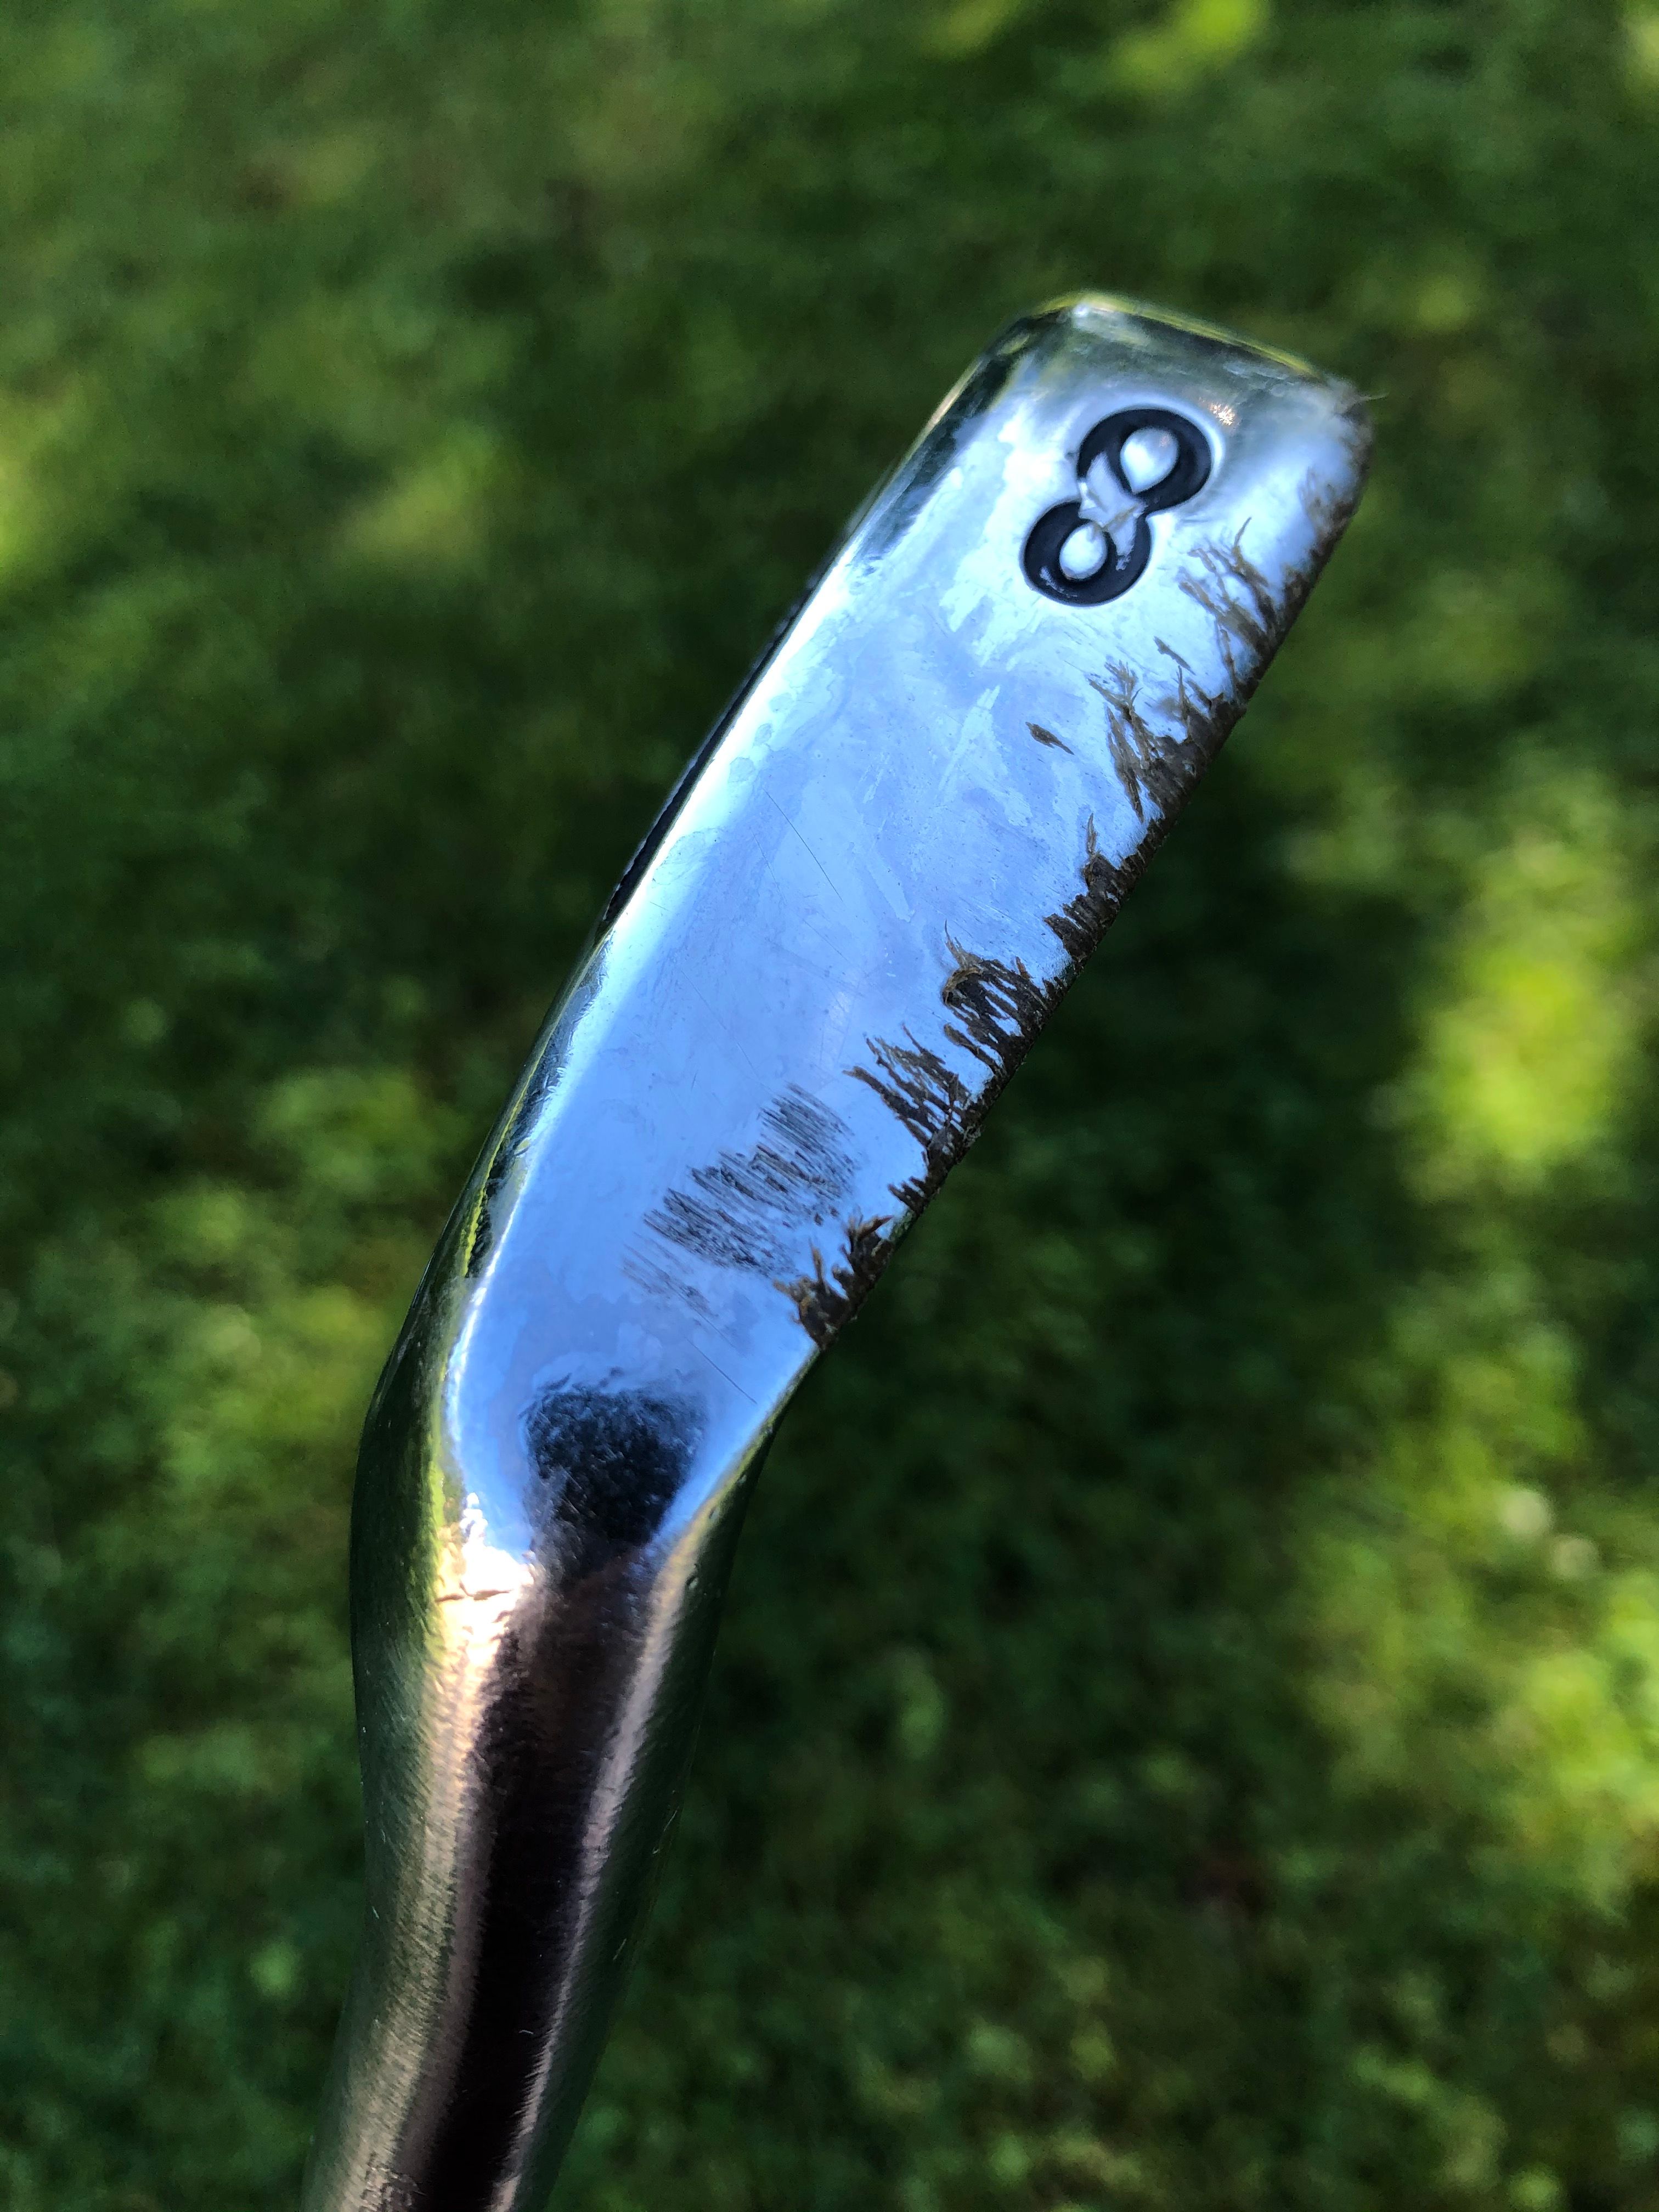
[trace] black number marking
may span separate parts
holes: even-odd
[[[1147,567],[1152,542],[1148,518],[1187,501],[1203,488],[1212,471],[1208,441],[1192,422],[1168,409],[1147,406],[1125,409],[1098,422],[1081,443],[1077,463],[1079,496],[1048,509],[1034,525],[1025,542],[1022,562],[1028,581],[1048,597],[1073,606],[1098,605],[1129,590]],[[1125,473],[1123,447],[1137,432],[1164,433],[1174,441],[1175,459],[1163,477],[1138,491]],[[1085,575],[1071,575],[1061,564],[1061,549],[1086,520],[1094,520],[1104,539],[1104,556],[1098,567]],[[1103,458],[1122,500],[1110,530],[1083,511],[1089,475]]]

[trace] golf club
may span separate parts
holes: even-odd
[[[1019,320],[983,354],[863,511],[813,589],[692,763],[605,911],[444,1234],[368,1413],[354,1510],[350,1582],[368,1863],[365,1929],[307,2181],[307,2212],[532,2212],[550,2190],[605,2035],[685,1766],[733,1546],[764,1449],[800,1380],[854,1316],[1097,944],[1247,702],[1355,506],[1369,442],[1357,395],[1296,362],[1181,319],[1086,296]]]

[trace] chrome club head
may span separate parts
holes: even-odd
[[[677,1791],[743,1504],[774,1427],[804,1374],[858,1310],[908,1224],[939,1188],[1234,724],[1358,499],[1368,440],[1355,395],[1298,364],[1190,324],[1087,297],[1018,322],[980,360],[857,520],[817,587],[696,758],[622,884],[453,1217],[369,1412],[353,1519],[353,1623],[368,1826],[368,1917],[304,2199],[309,2212],[529,2212],[550,2189],[598,2055]]]

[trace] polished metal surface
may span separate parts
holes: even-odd
[[[860,516],[815,592],[700,757],[605,915],[447,1229],[369,1412],[353,1521],[354,1640],[368,1820],[368,1917],[304,2199],[309,2212],[523,2212],[544,2202],[596,2060],[678,1788],[744,1499],[775,1423],[807,1369],[858,1308],[907,1225],[938,1188],[1227,733],[1358,498],[1367,438],[1355,395],[1301,366],[1188,324],[1086,298],[1018,323],[981,358]]]

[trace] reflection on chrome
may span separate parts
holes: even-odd
[[[311,2212],[525,2212],[545,2201],[598,2056],[682,1775],[746,1492],[790,1395],[877,1281],[905,1227],[939,1188],[1232,726],[1352,510],[1365,464],[1364,416],[1346,387],[1199,326],[1086,298],[1018,323],[975,365],[854,525],[823,580],[695,763],[622,884],[453,1217],[368,1413],[354,1516],[351,1589],[368,1851],[365,1930],[306,2188]]]

